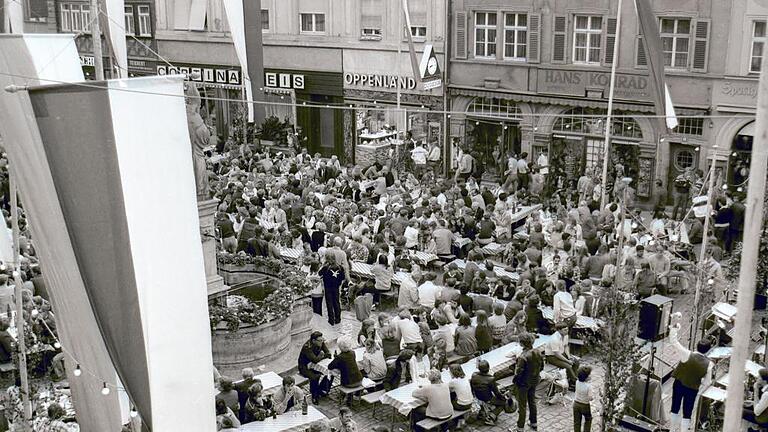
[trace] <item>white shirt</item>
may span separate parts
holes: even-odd
[[[431,281],[426,281],[418,288],[419,296],[419,304],[426,307],[431,308],[435,307],[435,302],[437,298],[439,298],[441,291],[441,287],[437,286]]]
[[[545,355],[548,356],[556,354],[565,354],[567,345],[562,334],[557,330],[550,338],[549,342],[545,346]]]
[[[571,294],[566,291],[558,291],[553,297],[553,313],[555,322],[574,316],[576,313],[576,309]]]
[[[405,228],[404,237],[406,240],[406,245],[405,243],[406,248],[410,248],[414,247],[418,245],[418,241],[419,229],[409,226]]]
[[[524,159],[519,159],[517,163],[517,169],[518,173],[523,174],[529,173],[528,172],[528,165],[526,160]]]
[[[411,150],[411,156],[415,163],[418,164],[426,164],[426,157],[428,153],[426,149],[422,146],[418,146]]]
[[[474,399],[472,392],[471,387],[469,380],[465,377],[466,378],[453,378],[449,383],[449,389],[456,394],[456,403],[463,405],[471,405]]]
[[[538,158],[537,160],[537,164],[539,165],[541,174],[548,174],[548,162],[547,155],[543,153],[541,153]]]
[[[402,343],[404,344],[419,343],[423,342],[421,335],[420,329],[418,324],[411,319],[403,319],[397,322],[397,326],[400,331]]]

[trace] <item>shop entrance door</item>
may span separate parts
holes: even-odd
[[[677,143],[670,143],[669,165],[667,187],[668,196],[673,196],[674,188],[674,181],[676,177],[684,172],[687,167],[693,167],[695,171],[698,167],[698,154],[694,149],[694,147]]]
[[[583,138],[577,137],[556,136],[552,138],[549,155],[550,175],[557,179],[562,178],[563,186],[566,189],[575,190],[578,179],[584,171],[585,161],[585,147]]]
[[[519,155],[520,149],[519,127],[513,123],[492,123],[480,121],[469,120],[467,125],[469,150],[477,159],[486,173],[496,176],[502,175],[506,167],[507,156],[509,152],[513,152]]]
[[[321,104],[332,104],[338,102],[335,97],[322,95],[309,95],[309,99],[313,102],[313,106],[297,106],[298,124],[307,140],[306,145],[310,154],[319,153],[325,158],[336,154],[343,163],[343,140],[341,132],[342,114],[341,110],[330,108],[326,108]]]

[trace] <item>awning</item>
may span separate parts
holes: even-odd
[[[450,85],[451,93],[472,97],[495,98],[520,102],[567,106],[572,107],[580,107],[600,109],[607,109],[607,101],[584,98],[561,96],[543,96],[531,93],[512,92],[503,90],[497,90],[493,91],[471,87],[455,85]],[[613,105],[616,110],[646,113],[654,113],[656,108],[649,102],[639,102],[635,103],[617,102],[615,100]],[[708,107],[685,107],[675,106],[677,115],[700,115],[705,113]]]

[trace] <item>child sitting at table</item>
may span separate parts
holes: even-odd
[[[435,339],[434,345],[428,350],[428,354],[430,362],[431,367],[438,370],[443,370],[447,363],[446,339],[442,338]]]
[[[488,323],[490,327],[494,345],[497,346],[501,345],[502,339],[503,339],[507,323],[507,319],[504,315],[504,306],[498,302],[494,306],[494,315],[488,318]]]

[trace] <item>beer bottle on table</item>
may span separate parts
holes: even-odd
[[[308,406],[307,397],[306,394],[303,398],[301,407],[302,413],[302,415],[307,415],[308,413]]]

